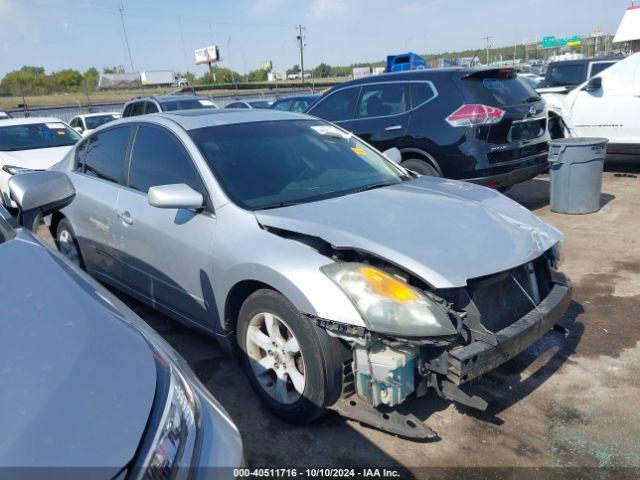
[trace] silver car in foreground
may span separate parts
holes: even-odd
[[[57,168],[67,172],[78,194],[74,203],[50,219],[60,250],[95,276],[182,322],[217,338],[230,349],[237,344],[253,388],[272,411],[293,422],[311,421],[330,407],[346,416],[407,437],[431,437],[434,433],[413,415],[401,415],[395,408],[410,395],[423,396],[431,386],[440,396],[483,410],[487,402],[462,390],[459,386],[511,359],[552,329],[570,302],[570,281],[557,271],[562,235],[518,204],[490,189],[452,180],[416,176],[344,130],[316,118],[290,112],[222,110],[165,113],[117,121],[97,130],[77,145]]]

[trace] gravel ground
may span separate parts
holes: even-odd
[[[446,471],[426,470],[420,467],[622,467],[616,474],[636,479],[640,470],[628,471],[624,467],[640,468],[640,377],[636,369],[640,361],[640,240],[640,178],[615,176],[615,172],[640,173],[640,159],[610,159],[604,178],[601,210],[595,214],[575,216],[555,214],[548,209],[549,179],[543,175],[513,188],[508,195],[562,231],[566,235],[563,269],[574,281],[574,301],[561,323],[569,329],[569,338],[552,331],[527,351],[475,383],[474,390],[490,402],[488,412],[476,412],[442,401],[434,395],[412,400],[406,405],[439,433],[438,441],[416,442],[394,437],[331,414],[306,428],[286,424],[266,411],[253,394],[236,358],[225,356],[215,342],[155,312],[124,295],[119,296],[163,336],[186,358],[200,378],[233,417],[243,436],[246,458],[250,467],[329,466],[370,466],[400,468],[408,478],[458,477]],[[516,472],[517,479],[532,470],[523,469]]]

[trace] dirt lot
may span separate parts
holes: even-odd
[[[549,177],[541,176],[514,188],[509,195],[566,234],[564,271],[574,280],[574,300],[562,323],[570,332],[568,339],[553,331],[524,353],[476,383],[474,389],[491,403],[488,412],[480,413],[456,407],[433,396],[411,402],[407,405],[439,433],[440,440],[422,443],[396,438],[331,414],[314,425],[303,428],[286,424],[266,411],[252,392],[236,360],[225,356],[214,342],[124,296],[124,300],[159,332],[186,358],[203,381],[233,417],[243,436],[247,461],[251,467],[328,466],[385,466],[404,469],[405,475],[430,476],[418,467],[640,467],[640,377],[636,369],[640,361],[640,213],[640,178],[614,176],[614,172],[640,172],[640,159],[609,161],[603,184],[603,209],[592,215],[573,216],[551,213],[548,204]]]

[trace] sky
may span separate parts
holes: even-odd
[[[383,60],[386,55],[410,50],[419,53],[441,53],[446,51],[484,48],[484,37],[490,34],[492,46],[499,47],[549,35],[564,36],[589,33],[596,27],[613,34],[631,0],[260,0],[0,0],[0,76],[24,65],[44,66],[48,72],[70,67],[83,71],[92,66],[101,70],[104,66],[122,65],[131,70],[118,7],[123,4],[123,16],[131,50],[134,70],[171,70],[204,73],[207,67],[194,65],[194,49],[218,44],[222,59],[220,65],[242,72],[259,68],[262,61],[271,60],[276,70],[284,70],[299,62],[295,27],[300,24],[306,28],[305,68],[315,66],[321,62],[336,65]]]

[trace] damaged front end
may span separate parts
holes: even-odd
[[[535,259],[510,270],[468,281],[466,287],[435,290],[402,272],[394,271],[391,276],[424,295],[424,307],[418,314],[430,316],[424,331],[434,331],[435,335],[412,335],[375,332],[361,327],[352,327],[317,318],[316,322],[330,334],[348,343],[353,354],[349,362],[344,363],[342,397],[332,408],[345,416],[395,434],[411,438],[432,438],[436,433],[412,415],[401,415],[395,408],[411,395],[424,396],[431,387],[443,398],[480,410],[486,409],[487,403],[484,399],[467,393],[461,386],[473,379],[492,370],[520,353],[553,328],[567,309],[571,300],[571,284],[568,278],[557,270],[558,253],[556,246]],[[394,294],[407,297],[408,293],[401,291]],[[444,318],[451,322],[447,328]],[[387,265],[386,272],[394,268]]]

